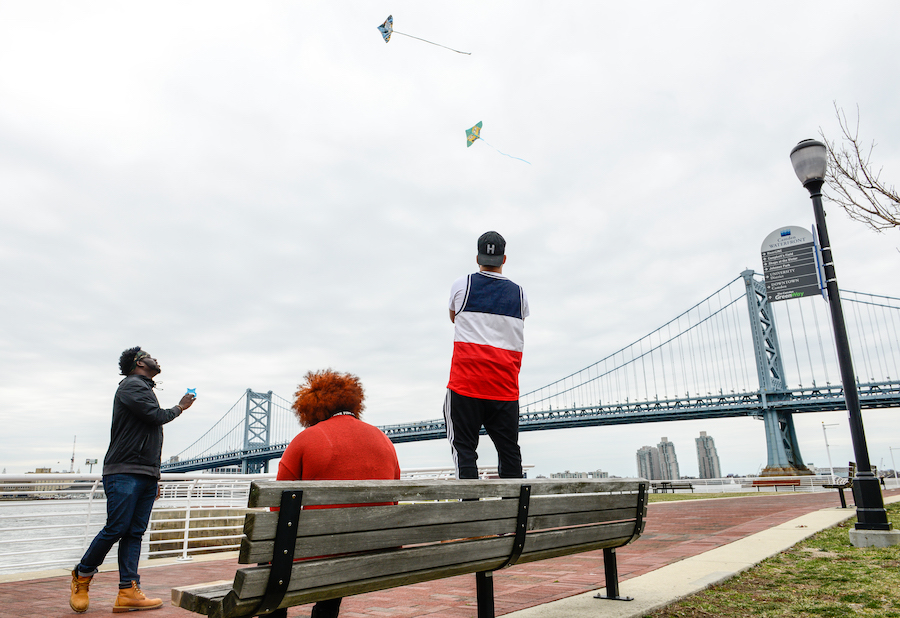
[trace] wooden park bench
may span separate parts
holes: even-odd
[[[835,482],[831,484],[823,484],[823,487],[828,488],[834,488],[838,490],[840,500],[841,504],[841,508],[847,508],[847,506],[843,490],[848,488],[852,490],[853,479],[856,471],[856,466],[855,462],[849,462],[848,467],[848,478],[835,477]]]
[[[234,579],[172,589],[172,604],[197,613],[222,618],[264,615],[272,610],[475,572],[478,618],[494,618],[492,572],[509,566],[603,548],[607,598],[626,600],[619,596],[615,550],[637,539],[644,527],[648,481],[640,479],[556,480],[497,480],[301,481],[264,481],[252,483],[248,507],[280,507],[279,511],[258,510],[246,514],[239,563],[251,565],[237,570]],[[363,505],[352,508],[307,508],[320,505]]]
[[[671,490],[673,494],[678,490],[690,490],[692,494],[694,490],[693,484],[688,481],[651,481],[650,485],[654,493],[667,493]]]
[[[791,487],[792,492],[798,487],[802,485],[800,479],[794,478],[787,478],[769,477],[767,478],[759,478],[752,481],[751,487],[756,487],[758,491],[763,487],[773,487],[777,493],[779,487]]]

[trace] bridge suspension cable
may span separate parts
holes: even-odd
[[[872,383],[887,382],[900,378],[900,298],[840,290],[850,335],[851,351],[859,382]],[[831,375],[838,376],[837,359],[828,306],[818,297],[807,297],[773,304],[773,318],[782,336],[789,335],[790,346],[783,349],[784,363],[789,369],[790,385],[800,387],[832,384]],[[814,334],[806,326],[810,324],[814,326]],[[818,355],[812,351],[818,347]]]
[[[710,394],[715,391],[745,392],[755,390],[748,367],[752,354],[746,323],[746,310],[741,303],[745,302],[741,278],[737,277],[717,291],[647,335],[583,369],[520,396],[520,407],[525,411],[589,408],[617,402],[654,401],[685,396]]]
[[[837,410],[844,404],[841,384],[831,385],[831,375],[837,375],[838,366],[827,302],[816,296],[762,305],[766,294],[759,274],[749,270],[645,336],[582,369],[520,396],[520,431],[605,424],[765,414]],[[204,434],[170,461],[169,469],[199,469],[278,457],[300,428],[286,400],[271,392],[260,393],[249,390]],[[842,290],[842,299],[847,307],[854,365],[866,375],[857,377],[864,407],[891,407],[900,404],[900,298]],[[444,419],[435,419],[381,427],[394,443],[445,437]],[[790,343],[781,347],[775,334],[776,325],[782,337],[790,337]],[[760,385],[772,372],[776,373],[777,385]],[[753,328],[762,333],[762,343],[755,341]],[[758,369],[761,358],[772,366]]]
[[[198,459],[230,452],[238,452],[244,449],[248,404],[248,396],[257,395],[271,397],[272,413],[269,422],[269,444],[287,444],[300,430],[299,425],[290,410],[290,402],[274,393],[260,394],[248,389],[228,411],[208,430],[190,445],[177,454],[172,460]]]

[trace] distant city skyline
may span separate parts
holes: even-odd
[[[664,436],[655,447],[646,445],[639,448],[636,453],[636,460],[637,476],[653,480],[678,480],[682,477],[674,443]],[[705,431],[700,431],[699,437],[695,438],[699,473],[698,478],[722,478],[722,473],[718,455],[713,438]]]
[[[680,471],[674,444],[664,436],[660,440],[656,447],[643,446],[636,452],[636,460],[638,472],[638,476],[655,480],[677,480],[681,478]]]

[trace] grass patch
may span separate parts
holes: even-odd
[[[851,616],[878,617],[900,617],[900,546],[884,548],[854,548],[849,541],[849,531],[856,522],[855,518],[825,530],[731,579],[645,616],[645,618],[693,618],[758,616],[762,617],[821,618]],[[886,505],[889,519],[896,530],[900,527],[900,503]]]

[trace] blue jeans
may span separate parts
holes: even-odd
[[[80,576],[94,575],[114,544],[118,541],[118,562],[120,578],[120,587],[130,587],[132,580],[140,584],[138,569],[142,537],[148,525],[158,486],[157,479],[151,476],[132,474],[113,474],[103,476],[104,488],[107,499],[107,521],[105,526],[96,536],[76,568]]]

